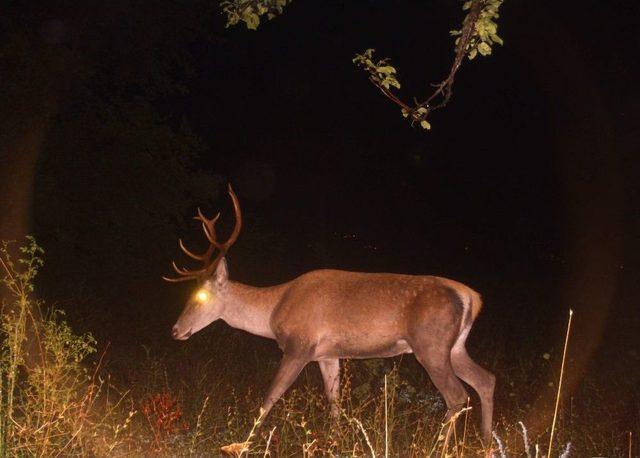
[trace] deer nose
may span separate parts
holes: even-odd
[[[180,329],[177,324],[173,326],[171,334],[172,336],[175,340],[185,340],[189,338],[192,334],[192,330],[190,329],[185,333],[180,334]]]

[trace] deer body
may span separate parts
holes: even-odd
[[[466,405],[468,396],[461,379],[478,392],[482,407],[482,432],[485,440],[490,440],[495,376],[472,361],[465,348],[465,341],[482,304],[479,294],[461,283],[435,276],[418,276],[383,273],[363,273],[334,270],[318,270],[304,274],[289,282],[272,287],[258,288],[230,281],[224,256],[225,249],[201,279],[201,288],[187,303],[172,332],[175,339],[184,340],[217,319],[223,319],[231,326],[268,338],[275,339],[283,353],[282,361],[263,403],[265,416],[309,362],[318,361],[333,416],[339,413],[339,359],[380,358],[413,352],[447,403],[447,419]],[[215,220],[208,220],[199,214],[209,241],[219,249],[224,247],[212,237]],[[240,210],[235,196],[230,190],[238,219]],[[193,274],[173,266],[184,278]],[[180,245],[190,257],[198,257]]]
[[[314,361],[323,359],[388,357],[412,352],[409,343],[423,314],[429,313],[428,308],[438,309],[449,306],[448,301],[453,292],[441,285],[436,277],[415,277],[403,275],[361,273],[327,270],[320,270],[303,275],[289,284],[282,298],[275,307],[270,319],[270,327],[281,348],[285,348],[289,340],[305,340],[308,344]],[[447,315],[445,326],[459,328],[463,310],[454,300],[451,308],[452,316]]]

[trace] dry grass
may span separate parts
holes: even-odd
[[[439,403],[436,410],[430,411],[425,393],[437,400],[438,394],[428,389],[412,394],[400,375],[401,369],[396,365],[388,372],[386,397],[384,387],[384,368],[379,383],[367,383],[367,388],[361,388],[359,373],[365,369],[367,362],[346,362],[346,381],[342,395],[342,416],[336,421],[331,420],[328,407],[315,372],[302,379],[273,410],[264,421],[259,421],[260,396],[253,391],[248,380],[241,395],[237,394],[240,387],[233,383],[219,384],[211,391],[194,393],[175,387],[173,392],[180,405],[194,404],[193,398],[199,398],[202,404],[190,414],[185,412],[185,422],[195,425],[193,430],[178,431],[152,452],[159,456],[210,456],[224,450],[231,456],[353,456],[452,457],[477,456],[485,452],[478,438],[478,413],[473,408],[465,409],[451,423],[442,424],[444,409]],[[567,408],[560,404],[556,431],[558,443],[552,456],[584,456],[590,453],[609,456],[627,455],[629,433],[622,431],[617,444],[597,443],[600,438],[598,425],[588,423],[579,425],[569,421]],[[550,431],[530,432],[515,418],[503,416],[497,422],[495,439],[490,452],[495,456],[545,456]],[[148,445],[154,441],[132,440],[119,451],[124,455],[142,456],[150,453]],[[132,437],[145,438],[152,434],[142,421],[132,427]]]
[[[195,390],[188,385],[194,374],[183,374],[183,380],[170,376],[171,361],[142,364],[135,383],[114,395],[113,386],[107,390],[106,377],[89,391],[80,391],[76,400],[68,403],[65,409],[82,421],[67,429],[64,435],[69,446],[40,448],[39,456],[81,456],[90,451],[93,456],[209,456],[221,454],[222,447],[233,445],[226,452],[236,456],[290,457],[297,456],[393,456],[412,457],[477,456],[483,452],[477,433],[479,412],[476,401],[451,423],[443,425],[444,407],[438,395],[428,383],[422,388],[412,388],[401,375],[402,365],[389,368],[386,364],[376,368],[380,379],[361,376],[371,369],[366,362],[345,362],[345,381],[342,392],[342,415],[338,421],[332,421],[316,369],[310,369],[262,423],[258,424],[261,391],[252,386],[263,386],[272,373],[259,380],[224,380],[224,373],[213,371],[200,379]],[[556,430],[557,444],[556,456],[567,456],[566,444],[571,442],[572,456],[585,456],[590,453],[606,456],[626,456],[630,437],[627,431],[620,431],[617,438],[591,419],[573,418],[569,405],[560,403]],[[505,413],[504,401],[517,405],[519,400],[509,397],[501,401],[492,452],[496,456],[544,456],[550,431],[528,432],[518,418]],[[384,373],[388,371],[386,396],[384,388]],[[105,415],[104,404],[111,406]],[[166,364],[165,370],[156,370]]]
[[[229,344],[211,333],[199,336],[179,354],[162,358],[147,348],[127,351],[128,359],[121,359],[113,380],[102,363],[105,352],[92,354],[97,344],[88,335],[76,336],[58,313],[49,314],[39,336],[52,358],[40,369],[26,375],[20,368],[20,334],[24,318],[20,313],[5,317],[1,400],[2,453],[9,456],[215,456],[225,453],[232,456],[288,457],[334,456],[471,457],[486,453],[478,438],[479,412],[474,400],[448,423],[442,424],[446,406],[412,358],[344,362],[340,418],[332,421],[316,367],[307,368],[295,385],[264,420],[259,409],[262,394],[275,370],[276,357],[256,358],[258,368],[237,362],[228,350]],[[640,404],[629,406],[629,399],[621,399],[619,403],[595,402],[608,390],[619,390],[613,382],[606,386],[587,379],[577,392],[560,397],[560,384],[546,379],[552,355],[524,357],[519,364],[507,364],[497,351],[491,369],[499,375],[495,436],[489,452],[494,456],[514,456],[541,457],[547,454],[547,444],[553,440],[553,456],[633,456],[640,427],[637,414],[632,423],[617,424],[611,415],[617,409],[640,410]],[[531,406],[540,396],[557,395],[555,414],[547,419],[548,429],[528,431],[521,419],[531,418]],[[25,304],[33,300],[29,289],[23,286],[14,299]],[[218,348],[215,358],[210,350]]]

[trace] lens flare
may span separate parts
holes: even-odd
[[[209,293],[205,290],[199,290],[196,294],[196,299],[200,302],[206,302],[209,298]]]

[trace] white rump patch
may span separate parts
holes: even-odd
[[[461,326],[460,333],[453,346],[452,351],[464,350],[464,346],[469,333],[471,329],[472,323],[470,319],[471,315],[471,302],[472,298],[471,295],[465,292],[456,291],[463,305],[463,316],[461,322]]]

